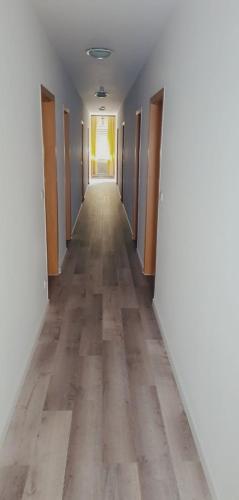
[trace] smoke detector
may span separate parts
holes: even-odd
[[[113,51],[111,49],[95,47],[94,48],[90,48],[86,50],[86,54],[94,58],[99,60],[103,60],[111,56]]]

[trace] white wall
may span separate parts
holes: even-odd
[[[219,500],[239,500],[239,455],[238,451],[239,433],[238,427],[239,417],[239,238],[239,61],[238,57],[239,41],[239,5],[237,1],[193,0],[181,2],[162,31],[158,44],[125,102],[124,115],[126,122],[126,155],[125,202],[130,219],[132,215],[132,180],[135,110],[142,106],[142,144],[140,184],[139,249],[142,258],[144,251],[144,227],[147,171],[148,115],[150,97],[164,86],[165,98],[161,174],[161,189],[164,193],[164,201],[159,208],[156,287],[155,292],[155,306],[160,317],[168,347],[212,484]]]
[[[74,223],[80,204],[80,142],[81,100],[72,85],[32,10],[30,2],[14,0],[1,0],[0,12],[0,89],[1,101],[0,124],[1,175],[0,192],[1,259],[0,264],[0,363],[1,370],[0,385],[0,436],[4,432],[32,347],[37,336],[47,303],[47,291],[44,287],[44,280],[47,275],[46,262],[44,203],[40,196],[43,185],[43,161],[40,96],[40,84],[44,84],[56,96],[57,152],[59,207],[59,251],[61,264],[65,253],[64,163],[63,134],[63,105],[70,109],[71,117],[70,131],[72,160],[72,218]]]

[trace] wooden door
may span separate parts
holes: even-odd
[[[157,230],[158,216],[159,185],[160,173],[160,156],[162,132],[163,102],[164,96],[164,91],[162,90],[151,98],[150,105],[149,139],[148,166],[147,200],[146,209],[145,238],[144,271],[145,275],[155,275],[156,259]]]
[[[90,130],[88,127],[88,158],[87,175],[87,180],[89,186],[90,180]]]
[[[84,200],[84,124],[82,121],[81,126],[81,174],[82,192],[82,203]]]
[[[141,126],[141,113],[140,111],[136,113],[136,120],[135,143],[135,156],[134,177],[134,181],[133,204],[133,216],[132,233],[132,237],[135,242],[137,242],[138,228],[138,209],[139,187],[139,170],[140,148]]]
[[[117,186],[119,183],[119,129],[117,128],[116,150],[116,180]]]
[[[44,174],[45,196],[46,231],[47,253],[47,257],[48,275],[50,276],[59,274],[58,257],[58,204],[57,181],[56,148],[56,134],[55,111],[55,98],[49,91],[42,86],[41,89],[42,113],[43,144],[44,154]]]
[[[122,143],[121,160],[121,200],[123,203],[124,189],[124,157],[125,139],[125,125],[123,122],[122,127]]]
[[[70,114],[66,109],[64,112],[64,126],[65,154],[65,211],[66,233],[66,241],[70,241],[72,236],[72,225],[71,202],[71,175],[70,152]]]

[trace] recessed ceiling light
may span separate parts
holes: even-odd
[[[104,87],[102,86],[101,85],[99,89],[95,94],[94,93],[95,97],[101,98],[105,98],[107,97],[109,93],[105,91]]]
[[[88,55],[96,59],[102,60],[107,58],[111,55],[113,51],[109,49],[105,48],[100,48],[96,47],[98,48],[90,48],[86,50],[87,55]]]
[[[106,109],[105,106],[103,106],[99,107],[100,112],[101,111],[104,111]]]

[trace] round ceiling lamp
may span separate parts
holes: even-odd
[[[106,92],[103,86],[100,86],[99,90],[94,94],[96,96],[94,97],[102,98],[106,98],[109,94],[110,93]]]
[[[95,47],[96,48],[90,48],[86,50],[86,54],[94,58],[99,60],[103,60],[111,56],[113,51],[111,49]]]
[[[99,106],[99,111],[105,111],[106,107],[105,109],[105,106],[101,106],[100,108]]]

